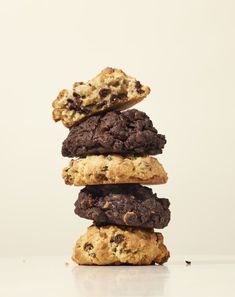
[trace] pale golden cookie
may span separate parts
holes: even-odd
[[[110,184],[136,183],[145,184],[163,184],[167,182],[167,174],[162,166],[156,158],[148,156],[146,157],[125,157],[118,155],[110,155],[106,156],[100,155],[94,155],[84,158],[71,160],[68,166],[63,171],[62,175],[66,184],[78,186],[85,185]]]
[[[66,127],[70,127],[84,119],[92,115],[103,111],[114,110],[122,110],[132,106],[146,97],[150,92],[150,88],[143,85],[133,77],[128,76],[121,70],[108,67],[103,70],[100,74],[86,83],[78,82],[73,84],[73,90],[62,90],[52,104],[53,108],[53,118],[56,122],[61,120]]]
[[[156,233],[152,230],[135,228],[128,227],[120,228],[116,226],[110,226],[98,227],[94,225],[89,227],[87,231],[77,242],[73,252],[72,258],[77,264],[84,265],[115,265],[126,264],[139,265],[162,264],[166,262],[170,256],[169,252],[163,242],[163,237],[161,233]]]

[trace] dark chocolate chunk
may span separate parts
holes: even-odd
[[[104,175],[106,174],[101,173],[100,174],[99,173],[97,177],[100,181],[104,181],[109,179]]]
[[[110,84],[111,85],[114,87],[118,87],[120,83],[118,80],[116,81],[111,81]]]
[[[112,103],[116,101],[117,99],[118,101],[118,99],[117,95],[113,94],[110,99],[110,100]]]
[[[80,98],[81,97],[78,93],[74,92],[73,91],[73,96],[76,98]],[[70,100],[69,98],[68,100]]]
[[[140,94],[144,92],[142,89],[142,86],[140,82],[138,81],[137,80],[135,86],[138,93]]]
[[[104,88],[100,90],[99,93],[100,97],[103,98],[104,98],[111,93],[111,90],[107,88]]]
[[[127,93],[125,92],[126,93],[112,94],[110,101],[111,99],[111,102],[120,101],[122,101],[127,98]]]
[[[141,81],[136,81],[135,85],[136,89],[141,89],[142,87],[141,83],[139,82]]]
[[[67,100],[68,108],[71,110],[79,111],[80,113],[81,109],[81,105],[82,103],[81,96],[79,94],[75,93],[74,94],[76,94],[76,96],[74,95],[74,98],[73,99],[69,99]]]
[[[107,165],[103,167],[101,171],[104,172],[106,172],[108,170],[108,166]]]
[[[170,220],[169,200],[164,198],[157,198],[156,194],[154,194],[150,188],[142,186],[138,184],[120,184],[118,185],[105,185],[87,186],[82,189],[75,204],[75,213],[81,217],[88,219],[93,220],[96,225],[111,225],[128,226],[146,228],[156,228],[160,229],[166,227]],[[119,237],[116,242],[121,240]]]
[[[101,109],[101,108],[107,104],[105,101],[103,101],[97,104],[97,108]]]
[[[120,242],[124,241],[124,235],[120,234],[116,235],[111,241],[111,242],[115,242],[117,244],[122,243]]]
[[[89,243],[85,243],[84,247],[83,247],[85,251],[89,251],[93,249],[93,245]]]
[[[122,100],[127,98],[127,93],[125,92],[123,93],[119,93],[117,96],[118,99]]]
[[[137,89],[137,91],[140,95],[141,94],[144,92],[142,89]]]
[[[72,127],[68,136],[63,143],[62,150],[62,155],[69,157],[85,157],[88,155],[111,154],[117,154],[126,155],[130,154],[143,156],[144,155],[150,155],[161,154],[166,142],[165,136],[158,133],[158,132],[153,126],[152,122],[145,113],[134,109],[121,112],[112,111],[105,114],[92,116],[82,122],[76,126]],[[89,111],[89,106],[81,110],[85,113]]]

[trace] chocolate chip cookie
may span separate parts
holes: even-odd
[[[72,90],[62,90],[52,104],[53,108],[53,118],[56,122],[61,120],[66,127],[70,127],[84,119],[94,114],[113,109],[114,110],[122,110],[134,105],[146,97],[150,92],[150,88],[143,85],[133,77],[127,75],[121,70],[108,67],[101,72],[98,76],[85,83],[79,82],[74,83]]]
[[[118,185],[107,185],[87,186],[80,191],[77,201],[75,203],[75,213],[81,217],[88,219],[93,220],[96,225],[122,225],[145,228],[154,228],[161,229],[167,226],[170,220],[169,200],[164,198],[157,198],[157,195],[153,193],[151,189],[137,184],[122,184]]]
[[[165,136],[159,133],[153,126],[152,122],[145,113],[134,109],[121,112],[112,111],[105,114],[92,116],[76,126],[72,127],[67,138],[63,143],[62,150],[62,155],[68,157],[85,157],[88,155],[111,154],[117,154],[126,155],[131,154],[140,156],[161,154],[166,142]]]
[[[94,225],[89,227],[87,231],[77,242],[73,252],[72,258],[77,264],[84,265],[116,265],[125,264],[138,265],[163,264],[169,259],[169,253],[166,247],[163,243],[163,237],[161,233],[156,233],[151,230],[146,230],[138,228],[124,227],[120,228],[116,226],[108,226],[98,227]]]
[[[72,159],[67,167],[63,171],[62,176],[66,184],[78,186],[85,185],[108,184],[138,183],[143,184],[163,184],[167,182],[167,174],[162,166],[155,157],[125,157],[118,155],[110,155],[106,156],[100,155],[98,156],[87,156],[86,158],[76,159]]]

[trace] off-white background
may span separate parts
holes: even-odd
[[[160,132],[166,134],[168,142],[163,154],[158,157],[170,175],[168,184],[154,188],[160,197],[169,197],[171,201],[172,219],[169,227],[163,230],[166,242],[173,254],[230,254],[235,252],[234,228],[235,188],[234,182],[235,162],[234,114],[235,110],[235,53],[234,29],[235,25],[235,4],[234,0],[156,1],[139,1],[135,0],[118,1],[102,0],[96,1],[17,0],[13,1],[1,1],[0,29],[1,43],[0,80],[1,107],[0,118],[1,129],[0,198],[1,205],[0,224],[0,255],[68,255],[77,237],[83,233],[90,222],[79,218],[73,214],[73,205],[79,189],[64,185],[60,172],[69,160],[60,155],[61,144],[69,131],[59,123],[55,124],[51,118],[51,103],[61,88],[71,88],[73,81],[85,81],[91,78],[106,66],[118,67],[151,86],[152,92],[145,101],[136,107],[149,115]]]

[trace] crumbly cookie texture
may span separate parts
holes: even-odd
[[[87,186],[81,190],[75,203],[75,213],[81,217],[88,219],[93,220],[96,225],[116,225],[146,228],[154,228],[161,229],[167,226],[170,220],[170,212],[169,208],[170,204],[169,200],[164,198],[157,198],[157,194],[153,194],[152,189],[138,184],[121,184],[117,185],[114,184],[110,185],[93,185]]]
[[[116,226],[112,226],[98,227],[94,225],[89,227],[87,231],[77,242],[73,252],[72,258],[77,264],[84,265],[117,265],[124,264],[139,265],[162,264],[166,262],[170,256],[169,252],[163,242],[163,237],[161,233],[156,233],[151,230],[146,230],[137,228],[125,227],[121,228]]]
[[[53,102],[53,118],[56,122],[61,120],[66,127],[71,127],[85,118],[97,113],[113,109],[114,110],[122,110],[134,105],[146,97],[150,92],[150,88],[143,85],[133,77],[127,75],[121,70],[108,67],[104,69],[101,73],[94,78],[88,81],[87,83],[79,82],[74,83],[72,90],[62,90]]]
[[[163,184],[167,182],[167,174],[162,166],[156,158],[148,156],[146,157],[125,157],[118,155],[110,155],[106,156],[101,155],[97,156],[87,156],[86,158],[78,159],[72,159],[69,164],[68,167],[64,168],[62,175],[66,184],[78,186],[85,185],[108,184],[132,183],[149,184]]]

